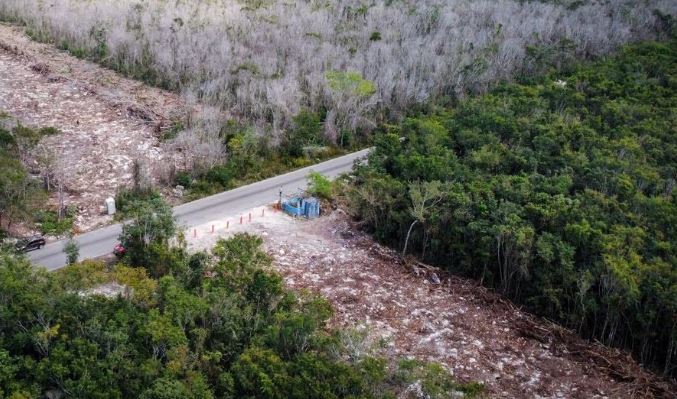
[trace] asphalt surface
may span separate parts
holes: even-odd
[[[310,171],[315,171],[332,179],[342,173],[350,171],[355,161],[364,158],[368,154],[369,148],[361,151],[353,153],[318,164],[281,175],[181,205],[174,208],[174,215],[179,226],[186,227],[196,226],[213,220],[220,215],[227,214],[232,215],[255,207],[272,203],[278,200],[280,189],[285,197],[298,192],[306,187],[306,177]],[[80,260],[100,257],[111,253],[121,231],[122,224],[117,223],[75,237],[80,251]],[[33,251],[28,254],[33,263],[44,267],[48,270],[56,270],[66,265],[66,256],[63,250],[65,239],[49,243],[41,249]]]

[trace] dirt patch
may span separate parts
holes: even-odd
[[[158,136],[173,121],[186,115],[186,107],[176,94],[160,90],[126,78],[92,63],[74,58],[52,46],[31,41],[19,28],[0,24],[0,109],[26,125],[37,127],[56,127],[62,133],[44,138],[41,144],[55,151],[65,162],[68,194],[67,203],[78,205],[76,228],[85,232],[110,220],[100,212],[105,198],[114,195],[119,187],[131,184],[133,160],[139,158],[149,165],[152,177],[157,180],[159,171],[168,163],[173,164],[173,155],[160,145]],[[31,163],[28,168],[33,171],[38,167]]]
[[[671,396],[672,387],[642,369],[625,354],[599,345],[591,344],[562,328],[534,317],[472,281],[446,275],[439,270],[413,262],[402,262],[394,252],[377,244],[368,236],[354,229],[349,219],[340,212],[312,221],[296,220],[279,213],[259,208],[244,213],[242,225],[237,214],[185,231],[191,249],[208,249],[221,237],[243,231],[262,235],[267,252],[274,258],[274,267],[283,274],[288,287],[319,292],[331,302],[336,312],[332,322],[336,326],[368,329],[372,339],[386,342],[384,355],[410,356],[442,363],[461,381],[483,381],[492,397],[598,398]],[[619,370],[619,359],[625,369]],[[250,223],[248,213],[253,215]]]

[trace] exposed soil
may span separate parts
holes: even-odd
[[[161,131],[186,114],[184,105],[176,94],[150,87],[139,82],[127,79],[114,72],[92,63],[74,58],[50,45],[34,42],[17,27],[0,24],[0,110],[9,114],[25,125],[35,127],[55,127],[62,133],[44,138],[41,144],[53,149],[65,161],[68,195],[67,204],[75,204],[79,208],[75,227],[81,231],[89,230],[108,221],[101,208],[106,197],[113,196],[118,188],[132,183],[132,165],[134,159],[142,159],[148,165],[153,179],[157,180],[158,170],[173,158],[159,143],[158,136]],[[28,168],[35,172],[37,164],[29,164]]]
[[[283,274],[286,284],[293,289],[306,289],[320,293],[331,302],[336,312],[331,324],[352,328],[366,328],[374,341],[386,340],[385,356],[409,356],[443,363],[459,380],[484,382],[491,397],[568,398],[673,397],[674,387],[641,369],[627,354],[585,341],[565,329],[534,317],[472,281],[446,275],[438,270],[411,260],[405,263],[392,251],[377,244],[368,236],[354,229],[348,217],[340,211],[313,221],[296,220],[267,208],[263,217],[261,208],[251,210],[252,222],[248,222],[248,212],[244,214],[244,224],[240,225],[238,215],[189,229],[185,234],[192,249],[210,249],[218,238],[242,231],[262,235],[266,250],[274,259],[274,267]]]

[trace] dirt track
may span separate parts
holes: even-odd
[[[77,205],[79,209],[76,227],[84,231],[108,221],[105,216],[100,215],[100,207],[107,196],[114,195],[118,187],[132,183],[132,160],[142,158],[151,165],[161,164],[169,156],[158,143],[158,130],[182,115],[183,105],[177,95],[130,80],[92,63],[74,58],[52,46],[31,41],[16,27],[0,24],[0,111],[6,112],[23,124],[35,127],[54,127],[62,131],[59,135],[45,138],[41,144],[56,151],[66,161],[68,180],[67,187],[69,194],[68,203]],[[37,165],[28,165],[31,170]]]

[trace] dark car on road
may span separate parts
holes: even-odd
[[[42,248],[46,243],[45,239],[41,236],[27,237],[29,238],[20,239],[15,245],[15,249],[19,252],[26,252]]]

